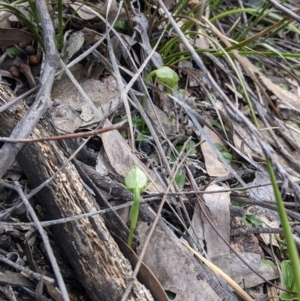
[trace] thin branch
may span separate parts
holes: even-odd
[[[41,78],[41,87],[35,101],[27,112],[11,133],[10,138],[28,138],[39,121],[42,116],[50,106],[51,102],[50,96],[59,57],[55,43],[55,33],[50,15],[49,16],[47,5],[45,0],[40,0],[35,3],[41,19],[41,24],[44,34],[44,41],[46,56],[44,69]],[[2,178],[6,171],[13,163],[18,153],[24,144],[22,143],[13,144],[9,143],[5,143],[0,151],[1,162],[0,169],[0,178]]]
[[[19,194],[27,209],[30,215],[34,222],[34,225],[38,231],[44,243],[45,248],[50,262],[54,273],[55,274],[58,285],[61,291],[62,296],[65,301],[70,301],[66,287],[62,276],[57,262],[50,244],[47,234],[44,230],[34,210],[28,200],[25,196],[22,189],[21,188],[20,184],[18,182],[14,182],[14,190]]]
[[[61,224],[68,222],[75,221],[84,218],[90,217],[99,214],[103,214],[125,208],[130,206],[134,203],[131,201],[120,205],[105,209],[88,213],[77,215],[70,217],[47,221],[40,222],[43,227]],[[162,196],[176,196],[205,194],[224,193],[235,191],[242,191],[246,188],[233,188],[235,189],[230,189],[210,191],[195,191],[172,193],[162,193],[147,195],[145,195],[143,200],[141,200],[141,204],[150,202],[155,201],[160,201]],[[0,222],[0,227],[10,226],[14,227],[23,226],[34,226],[33,222]],[[244,199],[240,201],[266,207],[269,205],[274,205],[268,208],[276,211],[275,204],[269,204],[265,202],[267,201],[262,202],[258,201],[253,201],[248,199]],[[32,197],[39,191],[44,187],[50,183],[52,179],[52,177],[40,185],[43,185],[36,187],[40,189],[35,189],[31,191],[27,196],[26,194],[27,199]],[[1,180],[0,181],[0,185],[9,189],[14,189],[13,186]],[[270,185],[270,183],[265,184],[248,186],[249,189],[254,188]],[[294,219],[297,213],[294,212],[294,215],[290,216]],[[69,162],[71,158],[67,161]]]
[[[33,88],[20,95],[14,99],[10,101],[4,105],[0,106],[0,113],[6,110],[12,106],[17,102],[28,96],[32,93],[34,92],[40,88],[40,86],[37,86]]]
[[[47,227],[55,225],[64,224],[68,222],[73,222],[80,219],[87,218],[100,214],[104,214],[112,211],[116,211],[130,206],[133,204],[133,201],[110,208],[104,209],[97,211],[72,216],[49,221],[44,221],[40,222],[41,226],[43,227]],[[25,226],[35,226],[34,222],[0,222],[0,227],[4,227],[8,226],[12,227]],[[150,201],[149,200],[144,200],[140,202],[142,203],[146,203]]]
[[[56,136],[45,137],[41,138],[27,139],[13,139],[4,137],[0,137],[0,142],[21,143],[29,143],[38,142],[49,141],[58,140],[71,139],[83,137],[89,137],[97,135],[103,133],[121,128],[126,122],[127,121],[123,121],[115,125],[109,126],[103,128],[90,131],[86,132],[82,132],[73,134],[69,134]]]
[[[10,260],[2,255],[0,255],[0,261],[1,261],[9,265],[15,269],[26,274],[31,278],[33,278],[39,281],[43,276],[43,278],[44,280],[50,282],[48,283],[53,283],[55,282],[54,279],[50,278],[51,277],[44,276],[20,265]]]

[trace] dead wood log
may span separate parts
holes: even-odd
[[[106,228],[101,215],[88,219],[81,219],[75,222],[71,222],[61,225],[51,227],[58,242],[76,273],[79,280],[93,300],[120,300],[126,286],[126,281],[131,278],[132,272],[131,266],[121,253],[117,245]],[[79,174],[71,162],[58,175],[49,185],[41,190],[36,196],[48,219],[55,219],[97,210],[94,198],[83,186]],[[31,188],[35,188],[56,172],[66,159],[62,150],[56,141],[26,144],[17,156],[17,160],[27,177]],[[26,110],[22,103],[0,114],[0,136],[8,136]],[[154,300],[148,290],[136,280],[132,293],[127,300]],[[40,122],[32,134],[32,138],[50,136],[49,132]],[[0,103],[3,104],[1,98],[9,101],[13,96],[8,86],[0,85]]]

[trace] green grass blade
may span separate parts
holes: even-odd
[[[300,263],[297,249],[293,238],[291,229],[289,224],[288,219],[283,203],[279,189],[276,180],[275,174],[273,169],[272,164],[269,158],[266,158],[267,166],[275,197],[278,211],[281,221],[287,245],[288,254],[291,261],[291,264],[294,277],[294,286],[296,290],[299,301],[300,299]]]

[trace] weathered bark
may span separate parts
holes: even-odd
[[[105,226],[102,217],[98,215],[89,219],[84,219],[58,226],[52,228],[56,238],[76,273],[79,280],[93,300],[120,300],[126,286],[126,280],[131,278],[132,270]],[[79,175],[73,164],[69,163],[48,186],[42,189],[37,195],[40,203],[46,214],[48,219],[55,219],[97,210],[97,206],[93,197],[83,186]],[[26,175],[32,188],[36,187],[56,172],[66,159],[62,150],[55,141],[25,145],[17,157],[18,162]],[[24,106],[18,105],[13,109],[0,114],[0,136],[8,136],[25,111]],[[127,300],[153,300],[152,296],[139,282],[135,280],[133,292]],[[42,137],[49,136],[49,131],[40,123],[33,132],[32,137]],[[0,95],[8,102],[12,96],[8,88],[0,85]],[[0,103],[3,104],[1,98]]]

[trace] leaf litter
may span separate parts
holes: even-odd
[[[299,179],[299,166],[294,158],[298,149],[299,115],[299,85],[298,74],[288,73],[285,77],[273,68],[281,68],[284,61],[271,60],[267,63],[261,58],[252,60],[234,52],[245,86],[245,91],[241,86],[231,62],[226,56],[210,58],[217,52],[216,45],[205,35],[209,34],[223,38],[207,19],[203,18],[204,24],[194,45],[200,50],[205,47],[210,54],[203,57],[205,68],[201,70],[185,51],[184,46],[178,42],[178,50],[182,51],[179,74],[179,87],[193,97],[193,107],[184,97],[157,78],[152,78],[151,83],[147,78],[148,68],[157,69],[165,62],[174,67],[172,48],[160,55],[161,45],[153,52],[153,28],[167,28],[166,19],[159,21],[159,15],[166,17],[160,9],[158,14],[151,20],[145,12],[132,16],[134,35],[115,34],[113,42],[122,40],[115,52],[116,66],[124,84],[123,90],[115,79],[112,66],[92,53],[87,55],[84,61],[70,69],[87,96],[92,100],[94,107],[87,102],[65,73],[54,84],[51,96],[56,105],[49,109],[56,130],[61,133],[73,133],[93,128],[101,122],[107,125],[121,119],[130,121],[133,117],[137,120],[131,132],[126,129],[102,134],[96,148],[97,163],[96,171],[105,170],[105,176],[122,180],[133,165],[139,166],[147,175],[148,183],[153,182],[142,197],[147,198],[154,194],[154,201],[148,205],[142,205],[141,216],[137,226],[133,247],[140,256],[152,223],[145,216],[156,212],[161,198],[155,194],[164,192],[169,184],[172,192],[189,192],[192,186],[187,179],[183,185],[170,180],[177,174],[186,175],[186,167],[190,168],[195,181],[200,189],[205,191],[202,200],[210,213],[210,218],[220,232],[215,232],[195,201],[193,196],[168,197],[160,222],[165,224],[156,228],[146,250],[143,261],[152,271],[165,290],[174,294],[174,300],[218,300],[226,295],[227,300],[236,300],[233,295],[215,291],[201,270],[202,266],[180,243],[180,239],[186,240],[198,251],[202,252],[244,289],[252,288],[266,282],[253,273],[253,269],[266,280],[273,280],[279,277],[276,267],[262,264],[263,257],[271,255],[276,262],[274,253],[263,251],[269,248],[283,248],[272,232],[258,234],[261,242],[250,232],[239,240],[230,235],[234,223],[242,229],[250,230],[241,217],[230,217],[234,200],[230,190],[240,186],[258,186],[248,189],[248,194],[240,192],[246,198],[255,197],[262,205],[248,206],[243,216],[254,216],[253,220],[262,220],[262,226],[252,225],[252,228],[280,228],[280,222],[277,212],[263,207],[263,201],[275,202],[271,186],[261,186],[270,182],[265,169],[265,157],[266,145],[271,146],[276,153],[274,168],[279,179],[289,182],[289,188],[282,187],[288,201],[299,198],[294,181]],[[73,22],[78,22],[75,27],[103,31],[105,24],[85,6],[76,2],[68,5],[76,15]],[[93,44],[93,39],[86,39],[82,31],[77,31],[69,36],[64,49],[62,59],[66,63],[83,53]],[[9,28],[4,30],[14,36],[11,40],[0,39],[4,48],[23,41],[30,42],[33,36],[26,31]],[[248,121],[252,119],[250,105],[245,99],[249,95],[259,122],[260,134],[252,130],[237,113],[238,109]],[[125,95],[126,85],[148,55],[152,55],[150,64],[146,65],[134,87]],[[112,1],[114,8],[110,11],[109,22],[128,22],[124,8],[119,14],[117,2]],[[15,244],[4,245],[3,249],[24,252],[25,246],[12,236]],[[190,136],[195,145],[199,142],[193,153],[179,151]],[[240,260],[222,240],[220,234],[236,249],[252,269],[244,266]],[[9,285],[32,286],[24,279],[14,280],[5,270]],[[162,35],[165,45],[174,35],[170,28]],[[139,143],[131,144],[140,132],[144,134],[143,148]],[[109,192],[112,187],[108,187],[105,196],[112,204],[116,199]],[[99,67],[102,72],[96,79],[88,76]],[[31,242],[35,252],[40,253],[35,237]],[[122,100],[124,96],[130,105],[130,110],[125,110]],[[219,278],[211,276],[223,288],[228,289]],[[168,8],[180,9],[179,5],[168,2]],[[182,28],[189,25],[184,17],[181,21]],[[109,61],[105,46],[101,54]],[[215,77],[215,84],[209,80],[208,73]],[[50,293],[52,288],[47,288],[48,294],[54,298],[60,298]],[[142,109],[136,105],[135,98],[142,103]],[[229,107],[225,99],[229,99],[235,107]],[[143,113],[147,115],[152,124],[143,119]],[[27,247],[27,258],[33,252]],[[286,86],[273,82],[275,78]],[[267,297],[265,289],[260,297]],[[225,98],[217,87],[227,94]],[[286,253],[277,256],[283,260]],[[193,132],[190,131],[188,124],[192,124]],[[225,47],[230,47],[228,37]],[[4,202],[7,195],[1,194]],[[36,259],[31,258],[33,267]],[[177,157],[180,152],[183,156]]]

